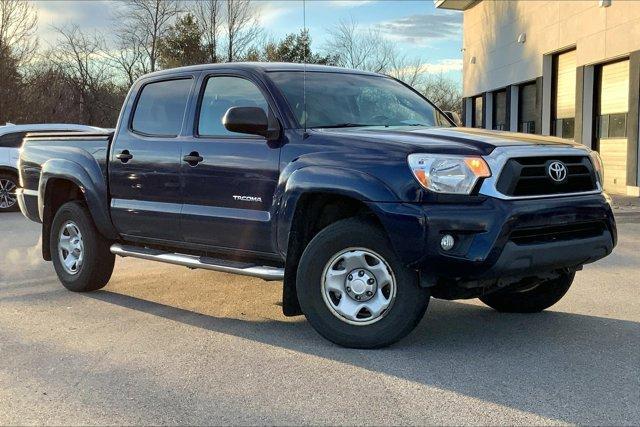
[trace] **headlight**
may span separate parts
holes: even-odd
[[[590,157],[595,168],[598,180],[601,186],[604,186],[604,168],[603,163],[599,154],[597,151],[591,151],[590,153]]]
[[[439,193],[462,194],[470,194],[477,183],[478,179],[491,176],[490,170],[486,162],[480,157],[472,156],[439,155],[431,154],[412,154],[408,156],[408,162],[414,176],[424,188]]]

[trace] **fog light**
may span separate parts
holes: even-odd
[[[442,237],[441,242],[441,248],[446,251],[450,250],[454,247],[455,241],[454,237],[451,235],[447,234]]]

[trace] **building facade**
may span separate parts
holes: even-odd
[[[463,12],[463,122],[467,126],[550,135],[575,140],[599,151],[605,165],[605,189],[613,193],[640,196],[639,110],[640,102],[640,1],[624,0],[544,1],[434,0],[437,8],[459,10]]]

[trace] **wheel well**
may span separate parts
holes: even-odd
[[[63,204],[73,200],[85,200],[83,192],[78,185],[66,179],[54,178],[48,180],[44,198],[44,206],[42,222],[42,250],[43,258],[48,261],[51,261],[50,244],[50,237],[51,225],[56,212]]]
[[[377,217],[364,202],[347,196],[325,193],[312,193],[301,196],[297,204],[289,234],[283,291],[283,311],[286,316],[302,315],[296,293],[296,278],[299,261],[304,250],[313,237],[326,227],[340,220],[355,217],[360,217],[369,221],[378,226],[382,227]]]
[[[19,176],[18,172],[16,169],[9,167],[0,167],[0,173],[8,174],[13,175],[17,177]]]

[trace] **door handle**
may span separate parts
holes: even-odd
[[[123,150],[123,151],[115,156],[118,159],[123,163],[126,163],[134,157],[132,156],[128,150]]]
[[[190,155],[186,155],[183,157],[183,161],[187,162],[191,167],[197,166],[197,165],[205,159],[201,156],[200,156],[198,152],[194,151],[189,154]]]

